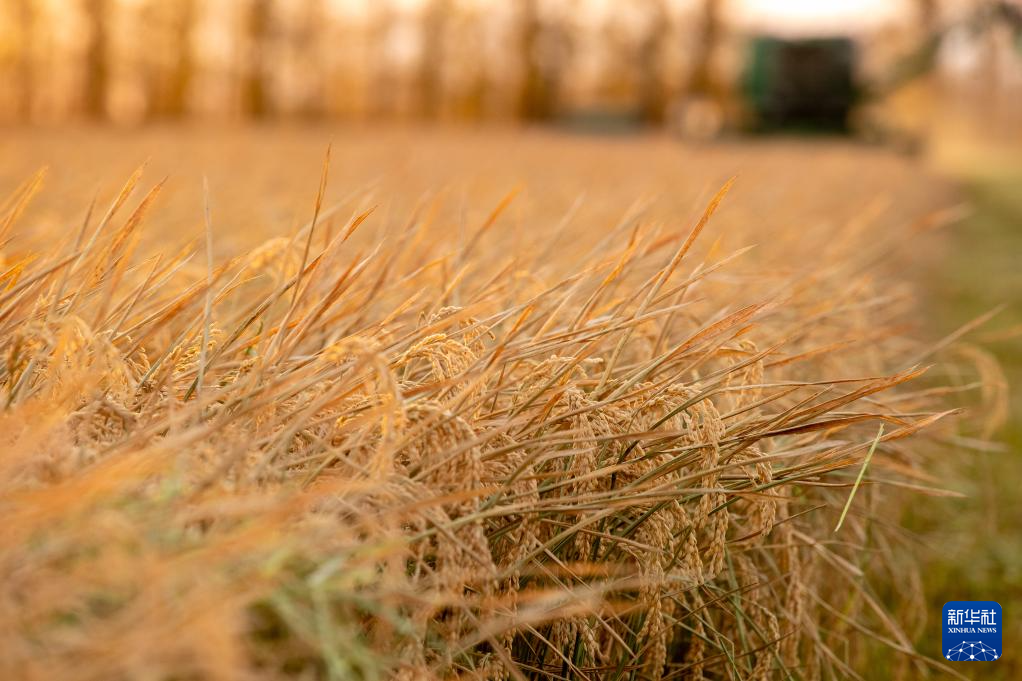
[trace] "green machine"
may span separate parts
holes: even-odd
[[[841,132],[848,130],[850,115],[863,96],[856,78],[857,51],[855,43],[847,37],[796,39],[760,36],[750,40],[745,71],[741,87],[750,127],[759,130],[781,130]]]
[[[799,132],[851,132],[854,127],[862,127],[862,116],[855,115],[869,104],[880,100],[912,80],[931,71],[936,66],[939,47],[950,30],[958,28],[977,36],[997,25],[1004,26],[1013,34],[1016,46],[1022,51],[1022,5],[1016,0],[990,0],[977,4],[973,10],[950,25],[932,27],[913,50],[894,60],[882,73],[870,80],[862,78],[858,66],[860,46],[852,36],[817,37],[796,39],[762,35],[751,38],[747,46],[742,79],[738,84],[741,106],[739,127],[764,132],[779,130]],[[853,127],[853,118],[861,119]]]

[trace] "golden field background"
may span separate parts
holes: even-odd
[[[523,679],[985,679],[1018,679],[1022,567],[1022,402],[1010,392],[1022,379],[1022,191],[1022,4],[1017,0],[511,0],[14,0],[0,4],[0,505],[0,679],[105,681]],[[984,665],[946,664],[939,649],[941,605],[948,600],[999,600],[1005,612],[1004,657]]]
[[[613,139],[535,131],[309,127],[248,129],[36,130],[5,134],[2,326],[3,366],[3,507],[11,527],[1,544],[0,657],[8,678],[876,678],[957,672],[936,662],[925,561],[933,556],[898,525],[904,514],[953,502],[944,466],[973,460],[1005,415],[1001,373],[981,348],[959,349],[969,332],[941,341],[920,288],[948,256],[961,212],[959,190],[905,157],[864,145],[783,140],[687,146],[658,135]]]

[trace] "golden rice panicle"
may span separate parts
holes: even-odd
[[[0,505],[13,529],[0,537],[0,672],[5,679],[102,678],[286,679],[827,678],[842,673],[857,644],[829,633],[850,620],[902,645],[895,617],[877,617],[855,544],[865,540],[866,514],[852,512],[838,542],[830,542],[835,512],[847,498],[841,485],[860,464],[880,419],[887,426],[875,463],[889,480],[913,478],[912,451],[902,442],[943,416],[930,394],[903,386],[921,372],[905,363],[918,349],[895,334],[890,305],[855,268],[873,257],[854,240],[832,248],[801,278],[766,269],[754,260],[730,274],[734,254],[704,253],[697,238],[729,187],[720,191],[694,229],[627,220],[579,264],[578,252],[546,255],[501,232],[501,206],[470,239],[415,221],[395,230],[360,207],[337,237],[318,238],[314,222],[207,270],[188,265],[188,253],[162,257],[136,236],[143,222],[160,219],[160,204],[147,194],[120,229],[111,225],[140,180],[134,175],[98,225],[87,220],[79,240],[8,263],[0,300]],[[876,504],[884,490],[871,485],[860,497]],[[585,224],[561,235],[586,243]],[[965,351],[988,374],[996,373],[982,356]]]

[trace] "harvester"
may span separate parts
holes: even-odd
[[[706,47],[721,33],[721,0],[706,0],[703,25],[703,54],[697,58],[688,91],[675,108],[674,124],[681,134],[690,138],[712,138],[728,132],[820,132],[855,133],[878,137],[900,136],[870,112],[871,106],[936,67],[940,46],[952,29],[960,28],[976,36],[999,22],[1010,27],[1022,51],[1022,4],[1013,0],[1000,0],[978,3],[972,12],[953,24],[939,25],[932,19],[922,24],[917,46],[887,66],[881,75],[866,79],[862,66],[864,45],[859,33],[831,32],[793,36],[763,32],[751,34],[745,42],[743,64],[737,83],[720,84],[711,69],[712,47]],[[935,3],[920,3],[935,13]]]

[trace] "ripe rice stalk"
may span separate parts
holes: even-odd
[[[4,258],[11,283],[0,299],[0,503],[10,528],[0,538],[0,673],[4,678],[387,679],[746,679],[855,677],[851,664],[863,634],[900,651],[915,665],[944,667],[916,653],[896,613],[886,612],[871,591],[864,551],[890,489],[940,493],[917,453],[946,433],[948,387],[919,384],[929,352],[898,332],[905,303],[873,267],[871,219],[833,243],[809,272],[760,271],[748,248],[701,250],[700,233],[713,230],[713,212],[743,190],[728,180],[693,226],[653,224],[637,206],[594,249],[566,254],[519,245],[504,229],[514,191],[462,238],[442,225],[437,201],[396,227],[364,204],[335,233],[324,169],[308,226],[216,263],[209,195],[206,200],[204,242],[176,255],[154,252],[138,235],[144,221],[160,219],[159,183],[118,230],[106,229],[142,178],[137,170],[94,229],[88,216],[64,250],[19,252],[16,220],[42,179],[32,178],[6,204]],[[554,240],[579,235],[578,204],[556,224]],[[999,375],[985,356],[963,349],[988,378]],[[984,393],[991,404],[1003,399],[996,385]]]

